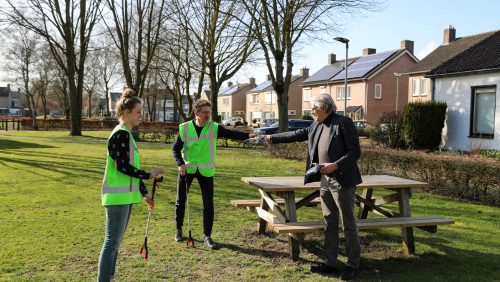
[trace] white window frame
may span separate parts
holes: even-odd
[[[267,92],[265,93],[265,97],[264,101],[266,105],[270,105],[275,104],[276,100],[275,98],[274,100],[274,96],[275,96],[273,92]]]
[[[417,97],[419,92],[418,91],[419,79],[415,78],[413,78],[412,81],[412,92],[411,92],[413,97]]]
[[[338,86],[337,85],[336,90],[337,88],[336,93],[337,100],[344,100],[345,91],[344,88],[346,87],[342,86]],[[347,100],[350,100],[351,98],[351,86],[348,86],[347,89]]]
[[[222,100],[222,104],[225,105],[229,105],[229,98],[227,97],[223,97]]]
[[[288,110],[288,115],[296,115],[296,110]]]
[[[420,96],[427,96],[428,90],[427,91],[428,87],[428,79],[424,78],[423,77],[420,81]]]
[[[308,88],[303,88],[303,101],[305,102],[309,102],[311,98],[311,93],[312,91],[310,87],[306,87]]]
[[[374,89],[374,98],[377,99],[382,99],[382,84],[375,84]]]
[[[494,138],[495,126],[495,119],[496,103],[497,103],[496,98],[497,94],[496,93],[497,90],[496,87],[478,87],[473,89],[473,100],[471,112],[471,126],[470,133],[471,137],[476,138]],[[478,99],[478,95],[487,95],[492,95],[494,101],[493,101],[484,105],[493,106],[492,112],[490,113],[494,116],[484,119],[492,121],[491,132],[480,132],[475,128],[477,128],[478,114],[484,114],[487,112],[485,108],[478,109],[479,104]]]

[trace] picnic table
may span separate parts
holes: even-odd
[[[286,177],[241,177],[242,181],[257,187],[260,194],[260,199],[252,200],[233,200],[232,204],[238,207],[245,207],[259,215],[258,233],[263,234],[268,226],[277,233],[287,233],[289,252],[293,260],[298,260],[300,250],[299,246],[303,239],[304,233],[313,232],[322,232],[324,228],[324,222],[300,222],[297,218],[297,208],[314,205],[320,203],[319,196],[320,182],[303,184],[303,176],[288,176]],[[359,208],[357,225],[359,230],[373,230],[392,227],[400,227],[402,231],[403,250],[407,254],[415,253],[415,247],[413,231],[413,226],[433,233],[437,231],[437,225],[451,224],[455,221],[435,216],[419,217],[411,217],[410,197],[412,189],[423,189],[428,187],[428,183],[386,175],[362,175],[363,183],[356,187],[362,192],[356,195],[356,204]],[[373,194],[374,189],[390,190],[394,193],[375,198]],[[393,202],[398,202],[399,210],[395,211],[384,206]],[[301,191],[312,192],[301,199],[296,199],[295,193]],[[385,217],[368,218],[369,211]],[[274,195],[283,199],[275,200]]]

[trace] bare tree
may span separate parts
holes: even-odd
[[[96,59],[94,67],[96,72],[98,73],[99,78],[98,82],[101,89],[104,93],[106,102],[106,111],[105,113],[108,118],[110,116],[109,93],[111,88],[115,86],[117,82],[116,76],[120,70],[119,65],[120,57],[114,52],[113,47],[114,47],[113,43],[106,39],[107,34],[105,34],[97,44],[95,52],[96,54]]]
[[[151,61],[158,46],[162,23],[167,19],[165,5],[167,0],[151,0],[123,1],[106,0],[107,5],[110,15],[109,20],[107,14],[103,14],[104,21],[113,40],[120,52],[124,77],[128,87],[132,88],[138,91],[138,96],[141,98]]]
[[[241,1],[209,0],[191,0],[185,1],[179,0],[176,7],[180,8],[176,12],[188,20],[180,21],[191,32],[188,38],[196,42],[195,45],[200,47],[193,50],[200,58],[205,57],[206,63],[202,70],[209,78],[210,82],[210,100],[212,104],[212,120],[218,120],[218,110],[217,99],[219,90],[223,82],[228,80],[232,77],[240,70],[243,65],[252,61],[252,55],[257,49],[258,45],[253,36],[253,29],[246,26],[253,26],[254,17],[249,17]]]
[[[40,100],[43,111],[44,119],[46,119],[49,112],[47,105],[47,100],[49,84],[51,83],[51,79],[53,71],[53,64],[51,64],[52,56],[49,50],[43,47],[39,49],[36,55],[37,60],[36,67],[38,75],[34,81],[32,90],[37,99],[37,105]]]
[[[202,70],[206,65],[206,57],[197,55],[197,52],[192,52],[199,47],[193,44],[194,42],[189,39],[191,32],[185,26],[181,29],[180,25],[175,24],[176,28],[168,32],[163,33],[162,42],[158,54],[158,73],[161,85],[167,90],[166,95],[171,94],[174,106],[174,116],[177,111],[182,120],[188,120],[194,118],[194,114],[192,110],[193,99],[199,99],[203,86],[205,74]],[[193,82],[197,84],[196,89],[198,89],[195,95],[191,92]],[[189,105],[186,113],[184,110],[183,103],[185,99]],[[165,96],[164,105],[166,109],[167,96]],[[181,20],[179,16],[176,22],[180,24]]]
[[[38,129],[36,118],[36,106],[34,94],[32,91],[32,76],[35,63],[34,63],[38,46],[41,40],[38,35],[21,27],[13,27],[15,28],[4,29],[8,31],[9,37],[8,43],[6,47],[7,68],[17,74],[21,81],[23,89],[23,92],[26,97],[32,120],[32,128],[36,130]]]
[[[255,30],[255,36],[261,47],[271,79],[273,87],[278,99],[279,117],[279,131],[288,131],[288,91],[292,75],[294,51],[299,47],[302,38],[318,39],[332,31],[337,27],[334,16],[365,10],[372,11],[378,7],[378,0],[259,0],[242,1],[253,20],[253,25],[247,24],[247,27]],[[233,15],[238,19],[238,15]]]
[[[86,92],[88,100],[87,110],[87,114],[88,118],[92,118],[92,98],[95,93],[99,83],[101,76],[100,77],[99,63],[98,65],[99,59],[99,54],[95,51],[90,51],[88,55],[88,66],[86,69],[84,79],[84,91]]]
[[[38,34],[45,39],[56,61],[67,77],[69,89],[69,98],[71,113],[71,135],[76,136],[81,135],[82,101],[84,71],[89,41],[92,32],[98,17],[101,0],[22,0],[18,1],[14,0],[6,0],[10,9],[6,9],[1,13],[12,23],[24,27]]]

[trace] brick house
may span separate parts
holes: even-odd
[[[278,109],[277,96],[272,86],[272,84],[269,74],[267,80],[246,93],[246,119],[249,123],[256,118],[265,119],[278,118],[279,114]],[[305,68],[300,70],[300,74],[292,76],[288,92],[288,119],[299,118],[302,116],[302,88],[301,86],[303,82],[309,75],[309,69]]]
[[[227,87],[221,88],[218,95],[218,115],[220,115],[222,121],[230,117],[240,117],[246,120],[246,93],[252,89],[256,88],[255,78],[251,77],[247,83],[239,84],[240,83],[234,84],[232,82],[228,82]]]
[[[354,120],[365,120],[371,124],[376,124],[384,112],[391,112],[402,109],[408,100],[406,93],[408,80],[394,75],[403,73],[417,63],[418,59],[413,54],[413,41],[402,40],[400,49],[378,53],[372,48],[365,48],[361,57],[348,58],[347,85],[347,114]],[[326,65],[303,82],[303,100],[302,105],[303,113],[310,113],[311,109],[310,98],[322,94],[328,94],[332,96],[336,104],[338,114],[344,114],[344,102],[345,60],[336,61],[336,54],[330,54]]]

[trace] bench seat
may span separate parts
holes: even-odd
[[[231,200],[231,204],[236,207],[241,208],[252,208],[259,207],[260,205],[260,199],[251,199],[249,200]],[[315,198],[310,202],[305,206],[316,206],[320,204],[320,198]],[[280,199],[276,199],[276,203],[280,205],[284,205],[284,199],[278,198]],[[298,201],[302,200],[300,198],[296,200]]]
[[[374,230],[383,228],[404,227],[418,227],[454,224],[453,220],[448,219],[435,216],[423,216],[419,217],[402,217],[380,218],[357,219],[358,230]],[[301,222],[285,223],[269,224],[269,227],[277,233],[305,233],[320,232],[324,230],[324,221],[318,222]],[[342,227],[341,223],[338,227]]]

